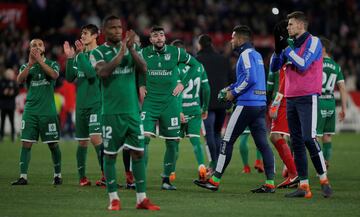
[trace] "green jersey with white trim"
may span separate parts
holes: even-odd
[[[29,73],[26,79],[26,86],[28,90],[24,111],[29,114],[40,115],[57,115],[56,110],[54,96],[54,92],[55,80],[48,76],[42,68],[39,63],[35,63],[29,70]],[[59,73],[59,65],[57,62],[46,59],[43,61],[49,66],[57,73]],[[20,67],[20,73],[22,73],[28,64],[25,64]]]
[[[329,57],[324,57],[323,60],[323,66],[322,87],[322,95],[318,98],[323,99],[334,99],[334,92],[335,84],[339,82],[343,82],[344,78],[342,73],[341,68],[334,60]]]
[[[210,97],[210,90],[207,75],[202,64],[199,63],[192,67],[183,63],[179,65],[181,75],[180,76],[181,78],[187,75],[187,74],[191,69],[193,72],[188,74],[192,76],[189,81],[185,86],[182,95],[182,108],[185,115],[192,115],[201,114],[202,111],[207,111]],[[200,95],[202,92],[202,107],[200,100]]]
[[[100,78],[101,88],[101,92],[102,114],[110,115],[115,114],[135,113],[137,114],[139,113],[139,109],[137,93],[135,79],[135,63],[128,49],[121,62],[115,69],[109,77],[105,78]],[[106,43],[91,51],[90,57],[90,61],[95,69],[97,63],[104,62],[109,63],[120,51],[121,47],[114,47],[109,45]]]
[[[142,50],[142,55],[145,60],[147,64],[146,81],[146,86],[147,94],[145,100],[150,100],[156,102],[162,103],[166,103],[170,96],[172,98],[172,91],[176,86],[178,82],[183,82],[180,79],[180,71],[178,67],[178,63],[184,63],[190,65],[195,65],[197,61],[187,53],[184,49],[169,45],[165,45],[162,50],[159,51],[155,49],[153,45],[150,45]],[[188,79],[187,75],[184,80],[186,84],[189,78]]]
[[[76,57],[72,59],[68,59],[66,69],[66,80],[72,82],[77,77],[77,88],[76,107],[77,109],[88,108],[92,108],[100,105],[101,96],[99,79],[94,68],[91,65],[89,59],[90,54],[91,51],[83,52],[76,55]]]

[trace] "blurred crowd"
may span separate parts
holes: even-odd
[[[276,0],[272,1],[264,0],[179,0],[175,1],[135,0],[130,1],[124,0],[91,0],[87,1],[75,0],[5,0],[0,3],[24,4],[27,8],[27,28],[19,28],[11,23],[1,27],[0,38],[0,77],[4,77],[5,69],[11,69],[17,72],[20,66],[27,62],[28,54],[29,40],[34,37],[39,37],[45,40],[48,58],[58,61],[61,67],[62,76],[65,70],[65,57],[62,50],[62,45],[65,40],[73,42],[79,37],[79,28],[85,24],[92,23],[100,27],[101,21],[106,15],[115,14],[122,17],[125,28],[132,28],[140,35],[141,41],[144,46],[148,44],[148,32],[152,25],[157,24],[164,27],[168,35],[169,43],[172,39],[179,38],[185,40],[189,52],[195,52],[194,44],[197,36],[203,33],[210,34],[218,51],[230,55],[231,51],[228,43],[233,27],[238,24],[244,24],[251,27],[256,37],[263,39],[270,39],[271,43],[259,43],[255,44],[262,54],[266,61],[273,50],[272,31],[275,23],[285,18],[287,14],[295,10],[302,10],[308,15],[310,23],[309,32],[318,36],[322,35],[330,39],[333,43],[333,57],[341,65],[346,80],[353,81],[347,84],[348,89],[355,89],[360,90],[360,4],[357,0],[292,0],[286,1]],[[63,84],[72,86],[60,78],[57,86],[61,89],[57,92],[62,92]],[[63,104],[69,104],[66,100],[69,96],[61,95],[65,99]],[[275,7],[279,9],[278,15],[273,13]],[[72,109],[72,102],[67,106]]]

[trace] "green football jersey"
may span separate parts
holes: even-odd
[[[278,92],[279,88],[279,71],[275,72],[272,72],[270,69],[269,72],[267,82],[267,93],[268,97],[269,95],[271,96],[271,100],[274,100],[277,92]]]
[[[183,82],[180,79],[180,71],[178,67],[178,63],[184,63],[192,66],[196,64],[197,61],[187,53],[184,49],[169,45],[165,45],[163,49],[160,51],[155,50],[154,46],[150,45],[142,50],[142,55],[145,60],[147,64],[147,71],[145,77],[147,93],[145,100],[150,100],[162,103],[165,103],[169,97],[172,97],[172,91],[176,86],[178,82]],[[183,81],[185,83],[187,83],[189,79],[186,75]]]
[[[193,67],[190,66],[183,63],[179,64],[180,73],[180,77],[182,78],[187,75],[190,70],[194,72],[188,74],[192,76],[191,77],[187,84],[184,85],[184,89],[182,93],[182,108],[185,115],[192,115],[201,114],[202,110],[207,112],[209,102],[210,90],[207,75],[202,64],[200,63]],[[200,97],[200,92],[204,92],[202,96],[203,106],[201,106]]]
[[[82,52],[76,55],[75,59],[68,59],[67,63],[66,72],[66,80],[72,82],[77,77],[77,87],[76,108],[78,109],[95,107],[100,105],[101,96],[100,92],[100,88],[99,79],[94,68],[91,65],[89,59],[90,51],[86,52]]]
[[[109,77],[105,78],[100,78],[101,88],[101,92],[102,114],[110,115],[110,114],[139,113],[139,109],[137,93],[135,79],[135,63],[129,51],[127,50],[121,62],[115,69]],[[95,69],[97,63],[104,62],[109,63],[120,51],[120,47],[114,47],[109,45],[105,43],[92,51],[90,55],[90,61]]]
[[[345,81],[340,67],[334,60],[329,57],[324,57],[323,60],[323,67],[322,88],[322,95],[318,98],[323,99],[334,99],[334,92],[335,84],[341,81]]]
[[[26,86],[28,90],[24,111],[29,114],[42,115],[57,115],[56,110],[54,96],[54,92],[55,80],[54,80],[44,72],[39,63],[36,63],[30,68],[28,76],[26,79]],[[59,73],[59,65],[57,62],[45,59],[45,63],[53,69],[57,73]],[[20,67],[20,74],[28,66],[25,64]]]

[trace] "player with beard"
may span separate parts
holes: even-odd
[[[54,91],[55,81],[59,75],[59,66],[57,62],[45,58],[45,46],[43,40],[36,38],[30,41],[30,51],[28,63],[25,64],[20,67],[19,74],[17,78],[18,83],[22,83],[25,82],[28,90],[22,121],[22,129],[21,136],[22,146],[20,156],[20,178],[14,182],[12,182],[12,185],[28,185],[27,175],[31,154],[32,145],[37,142],[40,134],[42,142],[48,144],[50,149],[54,166],[54,177],[53,184],[58,185],[62,184],[61,169],[61,153],[58,143],[60,135],[59,130],[59,122],[56,111],[54,97]]]

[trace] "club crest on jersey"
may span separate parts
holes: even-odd
[[[167,62],[168,61],[171,59],[171,54],[165,54],[164,58]]]
[[[175,118],[171,118],[171,126],[178,126],[178,119],[176,116]]]
[[[48,124],[48,131],[51,132],[55,132],[56,130],[56,124],[54,123],[50,123],[52,124]]]
[[[91,114],[90,117],[90,121],[91,123],[96,122],[97,122],[97,114]]]

